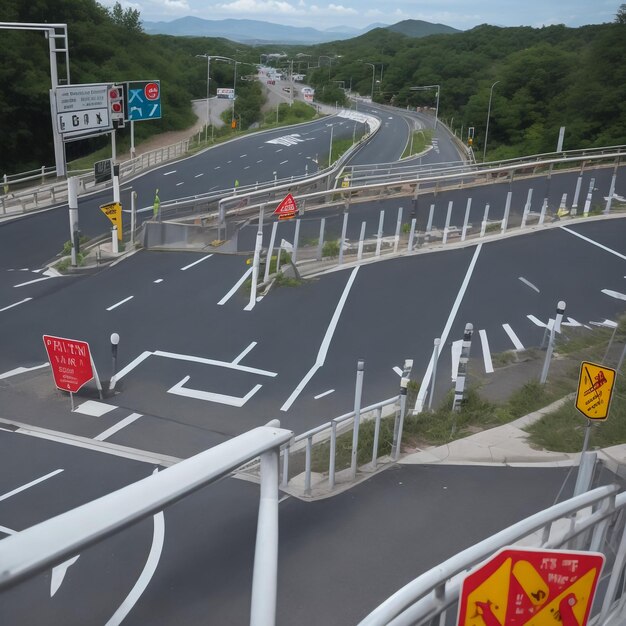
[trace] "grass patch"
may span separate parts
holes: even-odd
[[[422,153],[426,148],[428,146],[432,145],[433,130],[427,129],[425,130],[418,130],[413,132],[412,136],[407,145],[401,158],[406,158],[416,154]]]
[[[329,240],[325,242],[322,248],[322,257],[337,257],[339,254],[339,239]]]

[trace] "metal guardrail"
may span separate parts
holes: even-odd
[[[620,626],[626,622],[625,600],[623,580],[626,570],[626,492],[618,494],[619,486],[609,485],[590,491],[535,514],[461,552],[421,575],[392,595],[360,622],[360,626],[390,626],[446,624],[446,618],[456,615],[463,577],[466,572],[504,547],[522,543],[525,547],[547,549],[571,549],[603,552],[606,558],[602,581],[608,584],[598,586],[601,605],[589,623],[598,626]]]
[[[278,543],[278,491],[279,447],[292,437],[292,432],[280,428],[280,423],[275,419],[266,426],[254,429],[126,487],[10,536],[0,541],[0,589],[4,589],[44,571],[86,548],[163,509],[203,487],[215,482],[249,461],[260,456],[261,476],[259,510],[252,587],[251,616],[250,623],[256,626],[271,626],[275,623]]]

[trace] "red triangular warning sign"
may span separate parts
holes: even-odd
[[[298,208],[295,200],[291,193],[288,193],[286,197],[283,199],[274,212],[280,219],[286,219],[295,216],[298,210]]]

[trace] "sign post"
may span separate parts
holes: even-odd
[[[585,626],[588,620],[598,582],[605,558],[603,554],[592,552],[533,550],[510,548],[504,548],[490,559],[468,574],[462,583],[457,626],[555,626]]]

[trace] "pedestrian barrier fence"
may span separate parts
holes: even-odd
[[[141,480],[86,504],[19,532],[0,541],[0,589],[5,589],[61,563],[88,547],[155,513],[200,489],[217,481],[239,467],[260,456],[260,495],[252,586],[251,615],[250,624],[257,626],[273,626],[275,622],[278,543],[278,494],[279,448],[293,436],[291,432],[280,428],[280,423],[275,420],[265,426],[254,429]]]
[[[626,621],[626,595],[624,589],[626,570],[626,492],[619,493],[618,485],[600,487],[553,506],[527,518],[466,549],[419,576],[392,595],[360,622],[360,626],[382,626],[427,625],[455,623],[462,582],[466,573],[504,547],[515,546],[527,548],[577,550],[602,552],[606,559],[589,622],[593,626],[622,626]]]

